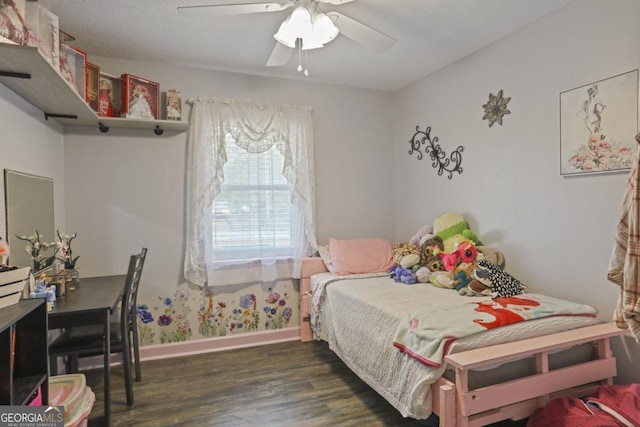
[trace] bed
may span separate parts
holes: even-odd
[[[424,420],[433,413],[439,416],[441,426],[480,426],[510,418],[516,420],[526,417],[557,395],[585,396],[604,384],[611,384],[616,372],[616,364],[609,345],[609,338],[626,333],[610,323],[603,323],[591,316],[553,316],[505,326],[453,340],[447,348],[441,364],[432,366],[391,344],[397,339],[398,325],[410,310],[426,306],[440,307],[452,298],[467,302],[475,299],[457,295],[455,291],[418,283],[410,286],[397,283],[384,274],[336,276],[328,272],[322,258],[312,257],[303,260],[301,283],[301,341],[324,340],[349,368],[394,406],[403,416]]]

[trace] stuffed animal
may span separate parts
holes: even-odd
[[[415,266],[420,264],[420,255],[419,255],[415,253],[411,253],[411,254],[406,255],[402,258],[400,262],[400,266],[405,269],[411,269]]]
[[[431,271],[426,267],[420,267],[415,273],[418,282],[421,283],[428,283],[430,279],[431,273]]]
[[[481,289],[481,293],[485,294],[488,289],[490,293],[493,298],[504,297],[510,297],[524,293],[526,288],[521,282],[502,269],[488,261],[483,259],[479,261],[473,273],[473,281],[469,282],[473,289]]]
[[[442,260],[446,271],[450,271],[454,269],[459,263],[463,262],[468,263],[472,263],[476,258],[477,254],[477,250],[474,244],[469,241],[465,241],[460,244],[457,249],[450,253],[437,253]]]
[[[406,242],[402,242],[395,245],[394,246],[391,251],[393,265],[400,265],[403,257],[410,254],[420,254],[420,251],[413,245]]]
[[[491,287],[482,283],[479,279],[473,278],[466,287],[464,287],[458,290],[458,294],[465,296],[492,296],[491,291]]]
[[[429,225],[425,225],[418,230],[414,236],[410,239],[409,243],[413,245],[417,248],[420,248],[423,243],[434,236],[433,231],[433,227]]]
[[[417,278],[413,271],[406,269],[402,269],[402,273],[401,271],[399,282],[406,284],[414,284],[417,282]]]
[[[477,247],[478,253],[482,255],[484,259],[501,268],[504,269],[505,264],[505,260],[504,256],[502,252],[489,247],[487,246],[481,245]]]
[[[417,278],[413,271],[409,269],[402,268],[401,266],[392,266],[390,269],[390,277],[394,279],[394,281],[399,282],[406,284],[414,284],[417,282]]]
[[[433,257],[438,257],[438,252],[443,250],[444,246],[441,238],[436,236],[435,236],[423,242],[420,247],[420,264],[425,267]]]
[[[467,286],[472,279],[473,272],[479,260],[483,255],[479,254],[474,244],[468,241],[460,244],[457,250],[451,254],[447,254],[443,259],[446,272],[432,276],[431,283],[438,287],[460,289]]]
[[[455,213],[446,213],[435,219],[433,228],[436,236],[440,237],[443,241],[444,253],[450,253],[454,252],[459,244],[465,241],[470,241],[476,244],[478,243],[478,237],[471,231],[467,222],[462,215]]]

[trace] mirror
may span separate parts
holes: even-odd
[[[4,174],[6,218],[6,237],[11,250],[9,264],[16,266],[33,266],[31,255],[24,249],[31,246],[30,242],[20,240],[16,236],[33,236],[37,230],[41,236],[40,242],[50,243],[55,241],[53,179],[5,169]],[[53,255],[53,248],[41,253],[45,258]]]

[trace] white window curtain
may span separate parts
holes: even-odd
[[[186,101],[191,107],[188,134],[186,209],[186,243],[184,265],[184,278],[197,285],[219,286],[260,281],[267,282],[287,278],[300,278],[301,257],[310,255],[316,250],[315,227],[315,196],[313,130],[310,107],[259,104],[249,101],[208,98],[197,98]],[[282,174],[285,180],[268,188],[282,190],[283,186],[288,190],[292,209],[290,219],[291,234],[289,243],[279,243],[243,244],[239,237],[232,247],[218,247],[214,243],[215,216],[227,207],[217,199],[224,185],[228,151],[238,149],[230,144],[235,144],[250,155],[266,153],[275,148],[283,157]]]

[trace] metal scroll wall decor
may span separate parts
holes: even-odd
[[[420,130],[418,125],[414,134],[409,142],[412,146],[408,152],[411,156],[416,151],[418,160],[421,160],[423,156],[422,148],[424,147],[424,152],[430,156],[433,167],[438,169],[439,177],[445,172],[450,180],[454,172],[461,174],[463,170],[461,166],[463,146],[459,146],[455,151],[451,152],[448,159],[446,154],[438,143],[438,136],[430,137],[431,127],[427,127],[424,131]]]

